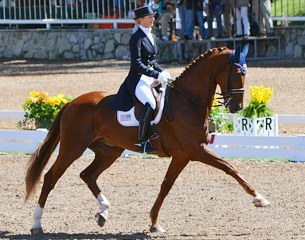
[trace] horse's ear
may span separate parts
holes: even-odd
[[[248,43],[245,45],[244,46],[242,50],[242,52],[245,58],[246,58],[249,50],[249,43]]]
[[[240,45],[239,45],[234,52],[234,63],[239,63],[240,59],[241,48]]]

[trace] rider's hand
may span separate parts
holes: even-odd
[[[162,71],[160,74],[159,72],[158,79],[161,80],[162,85],[166,85],[167,83],[171,78],[170,74],[166,71]]]
[[[152,87],[150,88],[154,88],[157,87],[160,83],[161,85],[161,80],[157,79],[150,85]]]

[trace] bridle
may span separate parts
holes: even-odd
[[[232,88],[231,84],[232,74],[233,63],[231,63],[229,72],[227,76],[227,89],[224,91],[220,93],[215,93],[218,95],[220,95],[220,97],[217,97],[213,99],[216,100],[218,104],[215,106],[214,104],[213,107],[222,106],[227,107],[229,103],[233,98],[232,94],[243,94],[244,92],[244,88]],[[224,101],[221,101],[222,100]]]
[[[230,63],[230,69],[227,76],[227,89],[224,91],[220,93],[216,93],[217,95],[221,95],[220,96],[212,99],[217,101],[217,104],[212,106],[213,107],[222,106],[227,107],[229,103],[233,98],[232,94],[243,94],[244,92],[244,88],[232,88],[231,83],[232,76],[233,72],[232,69],[234,65],[234,63]],[[168,80],[167,86],[177,91],[183,95],[192,102],[198,105],[200,104],[200,100],[197,98],[187,93],[173,84],[174,80],[170,79]],[[217,77],[221,72],[220,70],[219,73],[215,76]]]

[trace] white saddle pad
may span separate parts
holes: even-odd
[[[134,109],[135,111],[135,106],[128,111],[127,112],[121,111],[117,111],[117,119],[120,124],[124,126],[129,127],[139,126],[139,123],[135,116]],[[155,118],[151,121],[151,125],[153,124],[157,124],[160,120],[162,116],[162,113],[164,108],[165,90],[164,88],[160,88],[161,93],[161,97],[160,106],[159,110]]]

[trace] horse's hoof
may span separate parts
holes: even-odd
[[[159,225],[155,225],[150,227],[150,232],[155,233],[165,233],[165,230]]]
[[[42,234],[44,233],[42,228],[37,228],[35,229],[31,229],[31,235],[35,235]]]
[[[264,198],[264,197],[259,194],[258,195],[254,197],[253,202],[253,204],[257,207],[265,207],[269,205],[270,203],[269,201]]]
[[[97,213],[95,216],[95,218],[97,222],[100,227],[103,227],[106,221],[106,219],[101,215],[99,214],[101,213]]]

